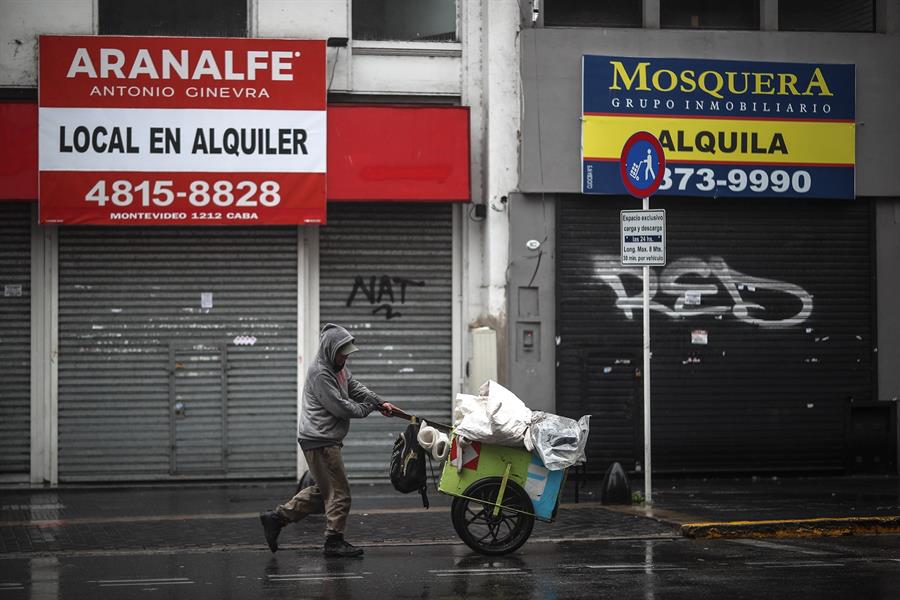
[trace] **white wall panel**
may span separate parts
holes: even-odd
[[[38,34],[91,34],[93,30],[93,0],[0,0],[0,86],[33,87],[37,85]]]
[[[373,42],[355,43],[352,52],[352,92],[364,94],[446,95],[460,96],[461,92],[461,45],[457,43]]]
[[[324,39],[328,37],[350,37],[350,0],[257,0],[257,31],[255,35],[259,37],[289,37],[303,39]]]

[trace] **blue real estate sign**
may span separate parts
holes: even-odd
[[[647,131],[658,139],[667,156],[658,194],[703,197],[770,197],[855,198],[855,66],[851,64],[789,63],[646,57],[583,56],[581,185],[584,194],[622,194],[629,191],[616,173],[623,143],[637,131]]]

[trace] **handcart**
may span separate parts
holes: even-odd
[[[430,425],[449,434],[451,438],[450,456],[442,470],[438,490],[452,497],[451,518],[455,530],[463,542],[477,552],[487,555],[504,555],[515,551],[525,543],[531,534],[535,519],[553,523],[558,509],[560,496],[566,477],[566,470],[552,471],[546,468],[538,455],[530,452],[523,447],[511,447],[479,442],[460,444],[451,427],[428,421]],[[418,418],[395,410],[394,415],[415,422]]]

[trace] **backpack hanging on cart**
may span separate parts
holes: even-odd
[[[420,423],[414,422],[407,426],[406,430],[400,434],[394,444],[391,457],[390,470],[390,479],[396,490],[404,494],[417,491],[421,494],[424,508],[430,508],[427,494],[426,453],[417,440]]]

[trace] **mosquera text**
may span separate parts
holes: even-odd
[[[787,96],[833,96],[821,69],[817,66],[808,77],[801,81],[797,74],[786,72],[776,72],[725,71],[705,70],[698,73],[695,69],[685,69],[678,71],[666,68],[654,69],[651,62],[638,62],[630,72],[622,61],[612,60],[613,74],[610,90],[626,90],[668,92],[676,90],[687,93],[700,91],[718,99],[724,99],[723,91],[733,95],[749,94]]]

